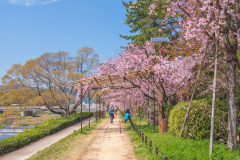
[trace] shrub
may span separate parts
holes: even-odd
[[[16,150],[24,146],[41,138],[48,135],[55,133],[60,130],[72,125],[80,121],[81,119],[81,114],[77,113],[64,117],[54,118],[50,119],[41,125],[40,126],[36,126],[32,129],[31,130],[27,130],[27,129],[17,135],[4,140],[0,141],[0,155]],[[88,112],[83,112],[83,116],[82,118],[83,120],[88,118]],[[93,116],[93,113],[91,112],[90,116]]]
[[[202,99],[194,101],[193,102],[185,127],[185,131],[183,133],[183,137],[187,137],[191,139],[205,139],[210,137],[211,120],[211,116],[212,110],[211,103],[212,103],[210,99]],[[226,140],[227,138],[227,115],[228,117],[227,110],[227,104],[226,100],[217,100],[216,103],[214,129],[214,138],[217,139],[221,139]],[[169,129],[170,132],[176,135],[179,135],[181,130],[182,126],[189,102],[187,102],[183,101],[174,106],[172,111],[170,113],[169,121],[168,125]]]

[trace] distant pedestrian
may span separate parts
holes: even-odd
[[[127,120],[130,120],[131,123],[131,121],[130,108],[131,107],[127,107],[127,110],[125,112],[125,117],[124,115],[125,120],[125,124]]]
[[[115,108],[111,107],[109,112],[110,120],[111,118],[110,124],[113,124],[114,113],[114,109]]]

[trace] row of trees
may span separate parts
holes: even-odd
[[[239,53],[240,27],[240,5],[238,0],[227,1],[199,0],[195,1],[161,0],[138,0],[133,2],[123,3],[127,11],[127,17],[126,22],[132,29],[129,31],[136,34],[133,36],[121,36],[124,38],[132,40],[132,43],[127,46],[125,51],[116,58],[107,58],[104,64],[97,66],[97,72],[93,74],[88,74],[98,62],[98,57],[91,48],[84,48],[78,52],[77,56],[71,58],[68,52],[47,53],[36,59],[30,60],[23,65],[15,64],[1,80],[6,90],[1,99],[2,103],[9,104],[11,95],[16,95],[17,100],[17,92],[23,92],[19,95],[25,95],[31,98],[21,98],[15,103],[38,104],[42,104],[48,107],[52,112],[64,115],[71,114],[75,109],[78,103],[72,108],[69,107],[74,95],[76,92],[74,88],[69,82],[83,78],[85,74],[90,77],[111,74],[117,74],[122,76],[124,82],[108,87],[109,93],[103,96],[108,105],[111,101],[122,107],[128,105],[136,106],[136,104],[141,105],[146,111],[146,104],[150,101],[154,103],[156,102],[159,107],[159,114],[163,114],[162,108],[164,104],[172,105],[183,100],[188,100],[196,89],[195,99],[210,96],[216,98],[210,94],[214,87],[217,92],[217,98],[227,99],[228,117],[228,138],[227,147],[236,150],[237,124],[237,115],[238,109],[235,102],[236,98],[236,87],[240,86],[237,78],[240,74],[236,67],[240,66],[238,60]],[[169,37],[171,43],[159,44],[155,44],[147,41],[156,36]],[[135,71],[137,76],[126,76],[126,74]],[[54,105],[59,106],[59,109],[53,108]],[[162,47],[160,52],[158,52],[159,47]],[[88,86],[85,86],[84,91],[85,92]],[[137,108],[133,108],[135,113]],[[214,78],[214,86],[212,84]]]
[[[28,60],[24,65],[18,64],[14,64],[11,69],[8,70],[6,75],[2,79],[2,88],[3,92],[0,98],[0,104],[7,106],[11,104],[24,104],[28,106],[32,106],[37,105],[39,106],[44,105],[51,111],[58,114],[65,115],[72,114],[78,105],[77,103],[73,108],[70,108],[70,104],[74,102],[74,96],[76,92],[73,85],[68,82],[78,80],[86,76],[91,72],[93,72],[96,65],[98,65],[99,59],[98,55],[95,53],[94,49],[85,46],[81,49],[77,51],[75,56],[71,57],[69,52],[64,52],[60,51],[56,53],[46,53],[39,57],[35,59]]]
[[[236,149],[237,139],[237,119],[238,109],[236,105],[236,88],[239,84],[237,77],[239,77],[239,64],[238,60],[240,45],[240,5],[238,0],[226,1],[215,1],[209,0],[187,1],[169,0],[165,1],[159,0],[138,0],[133,2],[123,3],[128,12],[126,22],[131,28],[130,32],[137,34],[134,36],[122,36],[123,38],[130,39],[134,42],[126,47],[126,51],[121,54],[115,59],[108,58],[105,64],[98,67],[98,73],[95,75],[116,74],[121,75],[125,81],[115,86],[112,93],[103,97],[108,101],[115,101],[119,106],[129,105],[135,103],[145,106],[146,102],[150,99],[158,102],[160,112],[164,103],[172,104],[175,98],[178,98],[178,102],[184,100],[186,95],[191,95],[194,89],[196,91],[195,98],[199,98],[209,96],[215,99],[215,95],[211,95],[212,90],[216,91],[218,98],[227,99],[228,117],[228,136],[227,147],[234,150]],[[160,44],[145,42],[158,35],[161,36],[169,36],[171,43],[162,45],[162,54],[157,53]],[[138,71],[144,73],[151,72],[146,76],[139,76],[135,79],[126,77],[125,74],[134,71]],[[213,77],[215,86],[213,86]]]
[[[228,138],[227,147],[236,150],[237,124],[237,119],[238,109],[235,103],[236,97],[236,67],[240,68],[240,65],[237,56],[240,46],[239,42],[240,40],[240,4],[238,0],[226,1],[213,1],[211,0],[207,1],[203,0],[195,1],[170,1],[155,0],[149,7],[149,14],[156,16],[163,16],[159,11],[160,8],[165,13],[165,17],[161,19],[160,24],[161,28],[163,31],[171,27],[171,31],[180,31],[183,35],[181,41],[186,43],[189,46],[197,50],[200,55],[207,54],[207,58],[208,62],[211,62],[211,56],[215,56],[212,64],[215,64],[214,75],[215,73],[213,92],[215,93],[217,80],[223,84],[224,93],[227,99],[228,117]],[[129,2],[131,4],[130,8],[136,10],[141,7],[142,1]],[[192,44],[197,44],[188,42],[193,40],[199,44],[199,48],[195,48]],[[221,78],[217,77],[217,65],[221,73]],[[212,99],[216,99],[214,94]],[[213,100],[213,109],[215,103]],[[184,48],[178,48],[181,50]]]
[[[218,59],[222,59],[222,60],[226,65],[225,75],[227,80],[226,94],[228,111],[228,139],[227,144],[228,148],[235,150],[237,141],[237,117],[238,111],[237,107],[235,103],[236,81],[236,67],[240,66],[238,61],[237,54],[240,46],[239,42],[240,38],[240,5],[238,0],[226,1],[215,1],[211,0],[207,1],[202,0],[202,1],[172,1],[171,0],[166,2],[166,15],[163,21],[162,20],[162,25],[169,23],[169,18],[174,18],[178,19],[181,30],[184,34],[184,38],[188,40],[190,39],[194,39],[197,41],[202,43],[200,50],[208,49],[207,55],[212,53],[215,57],[214,59],[215,67],[215,72],[217,72],[217,67]],[[152,4],[158,9],[159,4],[162,4],[162,1],[156,1]],[[214,84],[216,84],[216,75],[215,80]],[[213,108],[215,102],[213,102]]]

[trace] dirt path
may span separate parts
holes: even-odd
[[[37,152],[44,149],[44,148],[48,147],[59,140],[73,133],[75,129],[76,130],[77,130],[81,128],[81,123],[77,123],[77,124],[71,126],[60,131],[56,133],[45,137],[41,139],[15,151],[7,154],[1,157],[0,156],[0,160],[24,160],[30,157]],[[82,125],[83,127],[89,124],[89,119],[86,119],[85,121],[84,119]],[[90,120],[91,122],[95,121],[95,118],[93,116]]]
[[[86,160],[134,160],[138,160],[137,159],[134,154],[132,145],[131,144],[130,139],[125,129],[123,129],[124,127],[122,123],[119,115],[116,115],[114,119],[114,123],[113,125],[109,123],[109,121],[103,125],[99,128],[98,129],[97,138],[92,142],[90,147],[88,147],[86,153],[81,159]],[[120,126],[122,129],[121,134],[120,131]]]

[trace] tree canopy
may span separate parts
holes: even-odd
[[[134,2],[130,1],[128,2],[130,3],[124,2],[123,3],[123,4],[126,8],[127,13],[126,16],[125,24],[129,25],[130,29],[131,27],[130,33],[134,33],[136,35],[129,36],[120,34],[121,37],[131,41],[135,44],[140,45],[147,41],[150,41],[151,39],[152,38],[160,36],[162,37],[166,37],[170,34],[170,30],[169,28],[163,29],[162,25],[161,24],[162,19],[164,18],[166,13],[161,9],[157,10],[157,14],[149,14],[149,8],[151,8],[151,4],[155,1],[153,0],[139,0]],[[160,4],[159,3],[159,8],[164,7],[164,2]],[[165,31],[159,32],[160,29]]]
[[[4,95],[0,99],[1,103],[8,105],[14,103],[22,103],[26,104],[30,106],[37,105],[44,105],[51,111],[58,114],[65,115],[72,114],[78,105],[79,104],[75,104],[72,108],[70,105],[74,100],[74,96],[76,92],[73,85],[68,82],[78,80],[89,74],[99,62],[98,55],[94,52],[93,48],[83,47],[82,49],[77,51],[77,55],[71,58],[70,53],[66,52],[60,51],[56,53],[46,53],[39,57],[35,59],[28,60],[24,65],[14,64],[11,69],[8,70],[6,75],[2,79],[3,88],[6,90]]]

